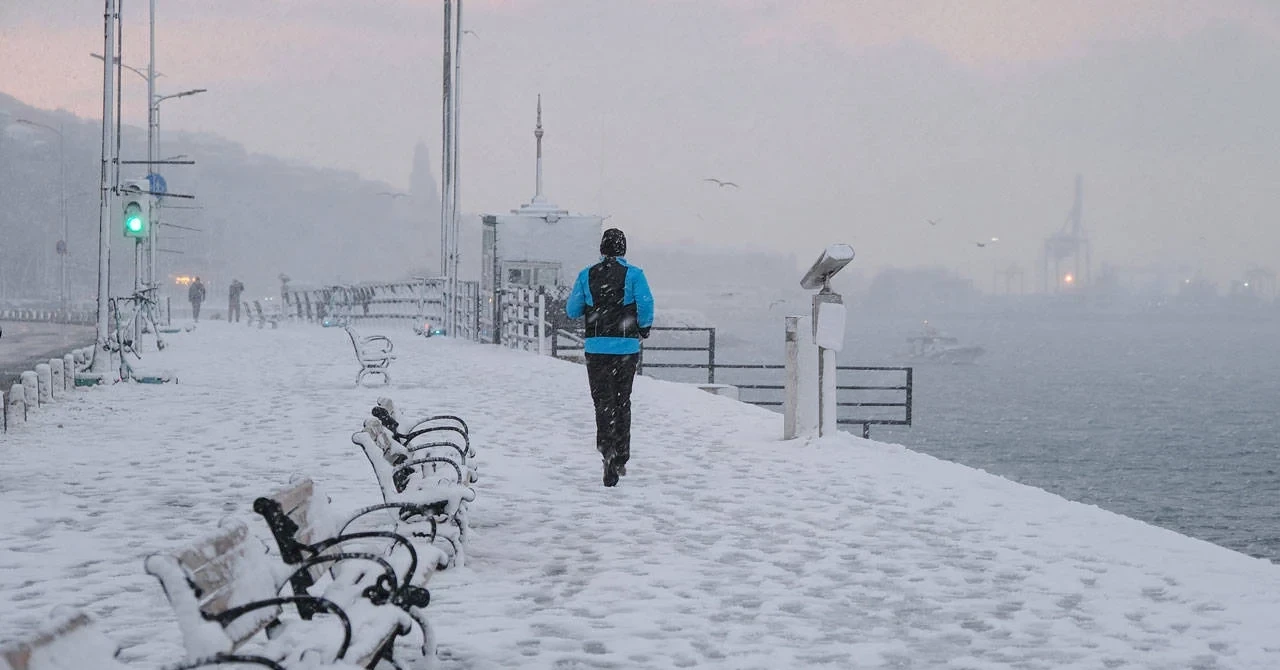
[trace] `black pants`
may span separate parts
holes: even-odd
[[[229,300],[228,322],[231,322],[233,313],[235,322],[240,322],[240,303],[236,300]]]
[[[619,465],[627,463],[630,454],[631,392],[640,354],[611,355],[587,353],[586,365],[596,417],[597,431],[597,448],[605,459]]]
[[[192,301],[193,319],[194,321],[198,321],[201,304],[201,301]]]

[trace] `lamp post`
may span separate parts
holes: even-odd
[[[60,306],[64,311],[67,307],[67,283],[66,256],[68,252],[68,235],[66,211],[65,178],[65,138],[62,130],[48,125],[24,119],[17,119],[17,123],[49,130],[57,135],[59,139],[59,197],[62,234],[61,244],[58,248],[60,260]]]
[[[153,174],[159,151],[159,104],[165,100],[184,97],[206,92],[206,88],[188,90],[173,94],[151,98],[152,102],[149,108],[149,133],[148,174]],[[157,249],[161,202],[161,198],[156,198],[155,203],[156,211],[151,213],[151,225],[149,231],[148,286],[158,286],[157,261],[158,256]]]

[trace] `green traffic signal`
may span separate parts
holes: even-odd
[[[141,204],[136,201],[129,201],[125,203],[124,212],[124,236],[129,237],[142,238],[148,236],[148,224],[146,215]]]

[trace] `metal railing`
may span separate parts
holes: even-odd
[[[641,360],[636,373],[641,374],[645,368],[687,370],[706,369],[706,384],[716,384],[718,370],[722,380],[729,376],[729,383],[739,389],[741,401],[765,407],[782,407],[785,386],[777,381],[786,366],[779,364],[735,364],[716,361],[715,327],[653,327],[652,332],[683,333],[706,333],[706,344],[702,346],[670,345],[642,344]],[[869,438],[871,425],[912,425],[913,369],[909,367],[843,366],[837,365],[837,423],[841,425],[861,425],[863,438]],[[551,354],[561,358],[576,358],[583,351],[582,332],[557,329],[551,332]],[[662,356],[662,352],[677,352],[673,355],[686,355],[690,352],[706,352],[706,361],[652,361],[654,355]],[[867,376],[875,377],[899,373],[893,381],[865,380]],[[850,410],[841,408],[860,408],[857,416],[850,416]]]
[[[24,321],[91,325],[96,323],[96,312],[91,310],[34,309],[30,308],[16,308],[12,309],[0,309],[0,321]]]
[[[863,438],[870,438],[870,425],[899,425],[910,426],[912,422],[913,380],[913,367],[837,366],[837,423],[846,425],[859,424],[863,425]],[[897,372],[905,373],[902,383],[887,385],[850,385],[840,384],[840,371],[853,372],[874,372],[878,373]],[[843,401],[839,399],[839,391],[893,392],[895,396],[899,391],[903,392],[903,400],[899,402],[856,401]],[[902,408],[902,418],[890,417],[858,418],[840,418],[839,407],[875,408],[872,412],[882,411],[886,408]]]
[[[458,281],[458,295],[454,297],[447,294],[444,280],[439,277],[395,282],[367,283],[352,285],[335,285],[317,288],[283,290],[282,316],[301,321],[332,324],[363,320],[386,320],[442,324],[447,304],[455,305],[458,313],[457,332],[448,335],[477,340],[479,328],[480,298],[478,282]]]
[[[541,353],[545,329],[546,297],[543,292],[532,288],[509,288],[502,291],[500,295],[500,343],[505,347]]]

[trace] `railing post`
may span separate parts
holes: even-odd
[[[538,339],[538,346],[537,351],[540,356],[545,355],[545,319],[546,297],[544,292],[540,290],[538,294],[537,311],[536,317],[537,319],[537,327],[536,332]]]
[[[912,379],[913,369],[909,366],[906,370],[906,395],[905,422],[909,427],[912,423],[912,402],[913,384]]]
[[[709,342],[708,353],[709,357],[708,368],[708,384],[715,384],[715,363],[716,341],[716,328],[709,328]]]
[[[75,390],[75,378],[76,374],[75,361],[75,357],[73,353],[68,353],[63,356],[62,363],[64,370],[64,379],[65,389],[69,392]]]

